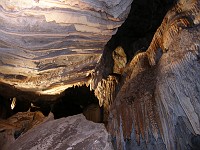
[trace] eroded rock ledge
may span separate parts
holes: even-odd
[[[125,20],[130,10],[132,0],[119,0],[115,1],[105,0],[69,0],[8,0],[1,0],[0,5],[0,82],[13,86],[23,91],[29,91],[41,94],[58,94],[70,86],[87,83],[90,78],[90,74],[93,72],[95,67],[101,56],[104,46],[111,37],[112,35],[116,33],[117,29]]]

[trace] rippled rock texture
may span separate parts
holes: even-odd
[[[30,130],[25,134],[19,137],[8,149],[11,150],[16,150],[39,149],[48,149],[71,150],[73,149],[78,150],[82,149],[87,150],[113,150],[111,142],[109,142],[109,137],[107,132],[103,124],[99,124],[89,121],[86,120],[84,116],[80,114],[80,115],[73,116],[69,117],[46,122]]]
[[[118,81],[102,80],[98,84],[95,92],[101,101],[102,105],[106,104],[108,100],[103,97],[112,98],[112,99],[107,107],[109,111],[108,124],[108,129],[113,137],[113,142],[117,149],[124,149],[145,150],[143,149],[164,150],[166,149],[171,150],[182,149],[186,150],[195,149],[199,149],[200,143],[200,95],[200,38],[200,4],[199,0],[178,0],[168,12],[164,18],[162,24],[157,30],[149,47],[145,52],[140,52],[134,56],[132,60],[127,64]],[[108,86],[110,90],[106,90]]]
[[[156,9],[161,5],[153,5],[160,1],[154,0],[151,7],[142,7],[143,1],[137,1],[133,8],[147,8],[151,9],[140,16],[148,16],[153,17],[150,19],[144,19],[141,28],[137,24],[141,19],[136,15],[136,21],[131,26],[135,24],[133,32],[137,37],[132,45],[125,47],[117,42],[125,40],[110,41],[105,49],[103,57],[101,55],[103,47],[124,20],[129,10],[131,1],[121,1],[117,0],[112,2],[108,0],[91,1],[87,0],[75,1],[38,0],[36,1],[10,1],[0,1],[1,9],[0,17],[1,33],[0,66],[1,76],[0,80],[6,86],[10,85],[10,89],[15,87],[22,90],[26,90],[41,94],[55,94],[74,84],[88,83],[95,91],[95,95],[98,97],[100,106],[104,107],[104,120],[112,137],[112,141],[116,149],[153,150],[174,150],[178,149],[184,150],[199,149],[200,145],[200,53],[200,0],[180,0],[174,1],[173,6],[169,9],[160,26],[155,33],[151,42],[150,41],[153,30],[150,28],[155,24],[156,20],[163,15],[153,16],[160,12]],[[25,149],[47,147],[53,143],[53,146],[60,146],[65,142],[63,138],[69,139],[66,145],[70,149],[74,146],[79,146],[91,149],[90,145],[81,143],[75,144],[71,142],[78,133],[78,137],[84,137],[92,132],[92,136],[96,136],[89,128],[82,125],[82,121],[76,121],[76,117],[69,117],[76,129],[71,126],[67,128],[65,118],[58,120],[60,126],[55,126],[56,121],[52,121],[45,124],[46,128],[39,126],[18,139],[16,145]],[[97,144],[97,150],[99,140],[88,142],[86,138],[82,141],[90,143]],[[59,145],[59,141],[54,141],[56,135],[63,142]],[[32,133],[35,143],[28,138]],[[114,50],[118,46],[122,46],[123,50]],[[149,6],[152,1],[146,1],[145,6]],[[113,49],[109,49],[109,43],[114,44]],[[137,32],[137,29],[145,29],[145,32]],[[76,134],[72,137],[68,136],[67,133]],[[106,147],[105,141],[100,145]],[[141,33],[148,34],[141,37]],[[52,130],[47,130],[49,125]],[[36,128],[39,132],[36,136]],[[81,123],[82,129],[78,128]],[[98,63],[100,56],[102,60]],[[27,143],[21,145],[22,141]],[[134,49],[127,50],[129,47]],[[97,63],[98,67],[94,70]],[[127,29],[125,33],[130,32]],[[107,138],[107,134],[103,133]],[[46,136],[43,140],[42,136]]]
[[[5,83],[23,91],[31,91],[40,94],[57,94],[61,92],[69,86],[87,83],[94,69],[100,58],[105,45],[111,37],[112,35],[116,33],[117,29],[125,20],[130,10],[132,0],[117,0],[115,1],[105,0],[26,0],[1,0],[0,3],[0,82]]]

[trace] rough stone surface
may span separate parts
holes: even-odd
[[[112,70],[116,62],[112,59],[115,48],[120,45],[119,41],[126,41],[126,39],[114,41],[110,41],[112,49],[107,45],[100,63],[93,75],[93,70],[100,57],[101,53],[98,49],[94,49],[94,47],[102,47],[114,32],[117,27],[123,22],[130,5],[130,1],[120,0],[114,2],[103,0],[96,1],[84,0],[71,1],[45,0],[36,1],[31,3],[13,0],[7,1],[4,0],[0,2],[1,8],[0,16],[2,21],[1,26],[0,57],[3,56],[0,60],[1,82],[6,83],[6,86],[10,85],[10,90],[15,87],[23,90],[27,90],[41,94],[49,94],[58,93],[72,84],[79,84],[86,83],[90,84],[99,100],[99,104],[104,107],[104,117],[108,123],[108,129],[112,136],[112,140],[115,149],[154,150],[174,150],[178,149],[184,150],[199,149],[200,145],[200,55],[200,0],[177,0],[165,16],[160,26],[157,30],[149,47],[148,48],[152,34],[144,35],[145,38],[137,37],[132,45],[132,49],[129,54],[126,47],[124,50],[127,58],[123,60],[123,65],[117,66],[121,76]],[[65,126],[65,118],[58,120],[60,126],[56,126],[56,121],[52,121],[44,124],[45,128],[39,126],[18,139],[15,144],[19,148],[29,149],[29,146],[40,149],[43,147],[56,143],[54,149],[58,146],[68,146],[69,150],[74,145],[80,149],[89,144],[80,143],[73,145],[73,140],[74,136],[66,136],[67,133],[80,133],[71,126],[79,127],[83,123],[70,117],[73,124],[70,124],[70,130],[62,128],[62,122]],[[138,0],[134,8],[137,8],[135,14],[140,9],[144,18],[151,15],[151,18],[140,22],[141,18],[137,16],[130,26],[135,25],[133,32],[138,36],[143,33],[153,32],[152,27],[157,19],[156,14],[160,5],[153,5],[159,0],[146,0],[145,6],[149,6],[142,9],[143,0]],[[89,134],[93,131],[84,126],[83,130],[88,132],[83,134]],[[66,137],[71,144],[66,144],[62,137]],[[64,31],[67,27],[68,34],[63,38]],[[58,131],[52,130],[48,131],[48,125],[53,129],[58,129]],[[54,141],[57,138],[64,141],[59,145],[59,141]],[[121,31],[122,36],[129,31],[127,28],[126,32]],[[32,134],[31,138],[35,139],[35,143],[28,138]],[[48,31],[41,27],[47,25]],[[145,29],[145,32],[139,30],[137,35],[137,29]],[[50,14],[55,14],[60,17],[56,18]],[[39,135],[45,136],[41,140]],[[26,23],[31,21],[35,23],[31,24]],[[138,27],[144,24],[147,26]],[[1,83],[0,90],[3,90]],[[7,21],[6,17],[12,21]],[[83,142],[88,142],[86,138]],[[49,9],[53,12],[48,13]],[[145,8],[150,11],[144,11]],[[22,143],[27,140],[26,144]],[[148,5],[153,1],[152,5]],[[33,29],[31,25],[35,25]],[[39,132],[36,137],[37,130]]]
[[[40,0],[36,1],[32,0],[1,0],[0,5],[0,82],[5,83],[23,91],[29,91],[40,94],[58,94],[67,88],[73,85],[83,84],[88,82],[89,78],[101,56],[105,45],[112,35],[116,33],[117,29],[125,20],[130,10],[132,0],[117,0],[115,1],[105,0]]]
[[[200,51],[200,17],[199,19],[200,3],[198,0],[193,0],[189,1],[179,0],[167,13],[161,25],[157,30],[149,47],[146,52],[141,52],[135,56],[125,69],[117,86],[112,87],[117,93],[110,106],[110,114],[108,120],[108,128],[113,137],[113,142],[117,149],[158,149],[156,150],[165,149],[171,150],[182,149],[197,149],[200,143],[199,137],[200,133],[200,118],[199,114],[200,110],[200,83],[199,79],[200,65],[199,61]],[[102,87],[99,83],[98,89],[104,88],[104,85],[108,85],[107,80]],[[103,97],[105,92],[99,92],[97,97]],[[113,92],[109,95],[113,97]]]
[[[127,58],[125,53],[122,47],[118,47],[113,51],[112,55],[114,62],[113,73],[120,74],[122,73],[124,68],[125,68],[127,62]]]
[[[84,116],[80,114],[81,115],[72,116],[51,121],[49,121],[38,126],[30,130],[25,134],[19,137],[8,149],[11,150],[21,150],[34,149],[32,150],[39,149],[52,149],[57,150],[55,149],[64,150],[73,150],[71,149],[78,150],[82,149],[87,150],[113,150],[111,142],[108,141],[109,137],[107,132],[103,124],[99,124],[89,121],[86,120]]]
[[[41,112],[20,112],[5,120],[0,120],[0,150],[2,150],[7,149],[10,144],[14,142],[16,138],[25,133],[32,128],[45,121],[49,120],[50,115],[46,119],[44,116]]]

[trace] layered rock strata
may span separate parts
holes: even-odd
[[[93,1],[89,0],[78,0],[74,1],[70,0],[15,0],[1,0],[0,5],[0,82],[10,85],[23,91],[30,91],[39,94],[58,94],[67,88],[73,85],[79,85],[87,83],[90,78],[90,75],[93,71],[101,56],[104,46],[111,37],[112,35],[116,33],[117,29],[125,20],[130,10],[132,0],[119,0],[111,2],[110,0],[97,0]]]

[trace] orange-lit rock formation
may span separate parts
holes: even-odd
[[[13,97],[17,98],[22,95],[21,91],[27,91],[32,94],[30,102],[35,100],[38,95],[44,98],[36,101],[45,101],[51,99],[53,94],[59,94],[67,88],[73,85],[80,85],[85,84],[95,91],[94,92],[99,101],[99,105],[103,107],[104,114],[103,118],[111,137],[115,149],[154,150],[182,150],[199,149],[200,145],[200,24],[200,0],[177,0],[170,4],[171,7],[158,8],[173,1],[151,0],[136,0],[131,4],[132,0],[78,0],[74,1],[70,0],[9,0],[0,0],[0,7],[0,95]],[[125,20],[132,4],[131,17],[126,20],[127,26],[120,28],[116,34],[117,29]],[[167,12],[160,26],[156,20],[163,17],[166,11]],[[93,115],[100,117],[100,110],[95,114],[95,109]],[[129,30],[128,26],[133,26],[133,31]],[[92,118],[89,113],[87,117]],[[123,32],[129,35],[125,36]],[[110,41],[111,35],[114,35]],[[117,47],[121,49],[118,52]],[[51,136],[50,132],[47,136]]]
[[[200,97],[200,82],[199,78],[200,66],[199,60],[200,44],[200,28],[199,24],[200,18],[200,5],[199,1],[184,1],[180,0],[175,6],[168,11],[161,25],[156,32],[150,45],[146,52],[140,53],[135,56],[124,73],[125,81],[118,93],[110,110],[109,130],[115,138],[116,137],[118,149],[123,149],[129,147],[133,147],[137,149],[144,147],[152,149],[183,149],[198,148],[198,137],[200,133]],[[133,142],[136,140],[137,144]]]

